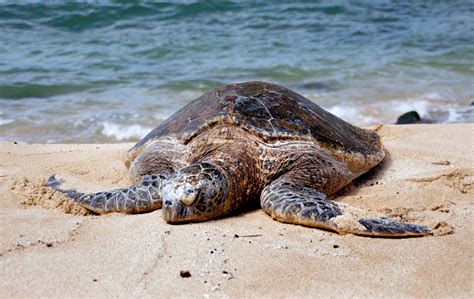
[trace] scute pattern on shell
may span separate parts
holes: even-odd
[[[377,135],[365,130],[360,129],[344,121],[321,108],[313,102],[298,94],[279,85],[255,81],[235,84],[224,85],[204,94],[181,109],[152,131],[133,147],[130,151],[134,151],[155,141],[166,138],[174,138],[185,144],[204,131],[216,125],[225,124],[239,126],[268,142],[290,139],[314,141],[324,147],[351,153],[362,153],[367,156],[380,150]]]

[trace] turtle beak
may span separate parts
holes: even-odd
[[[189,222],[188,217],[188,208],[180,204],[176,204],[173,206],[169,206],[165,203],[163,210],[163,217],[166,222],[171,223],[178,223]]]

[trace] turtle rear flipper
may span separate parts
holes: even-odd
[[[261,197],[261,202],[262,208],[276,220],[283,222],[331,230],[341,234],[350,233],[365,236],[402,237],[432,235],[431,230],[425,226],[407,223],[394,220],[385,217],[367,218],[363,216],[369,212],[360,209],[337,203],[327,198],[325,194],[313,188],[303,187],[284,177],[273,182],[263,190]]]
[[[359,235],[378,236],[415,236],[432,235],[432,231],[426,226],[413,224],[394,220],[385,217],[376,218],[360,219],[358,221],[366,230]]]
[[[48,186],[59,192],[64,194],[81,206],[89,210],[99,214],[103,214],[112,212],[133,213],[138,213],[156,210],[161,208],[162,204],[162,197],[161,192],[164,175],[145,175],[139,184],[131,186],[128,188],[116,189],[108,191],[93,193],[84,193],[71,189],[62,189],[61,186],[65,181],[57,178],[55,174],[48,179]]]

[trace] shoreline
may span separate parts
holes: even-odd
[[[436,235],[431,237],[398,239],[358,237],[276,222],[259,209],[208,222],[182,225],[170,225],[161,220],[161,211],[135,215],[110,214],[102,216],[93,215],[71,203],[44,185],[48,177],[56,172],[66,179],[66,187],[75,187],[86,192],[126,186],[131,183],[121,157],[133,144],[37,144],[0,142],[0,224],[2,237],[0,243],[0,291],[5,297],[46,296],[132,296],[240,297],[324,297],[328,296],[472,297],[474,293],[472,282],[473,272],[472,268],[474,172],[474,124],[433,124],[429,125],[384,125],[378,131],[387,150],[387,157],[380,165],[342,190],[335,200],[384,213],[394,218],[435,227]],[[182,278],[179,271],[189,271],[191,278]]]

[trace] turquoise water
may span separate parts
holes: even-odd
[[[35,142],[113,142],[137,140],[179,108],[202,93],[218,85],[236,81],[261,80],[282,84],[310,98],[323,107],[349,121],[359,125],[394,122],[401,113],[415,109],[424,117],[441,122],[474,121],[474,107],[469,105],[474,101],[474,1],[266,1],[182,1],[136,4],[123,1],[102,1],[98,3],[42,4],[38,2],[17,4],[8,2],[0,4],[0,139]]]

